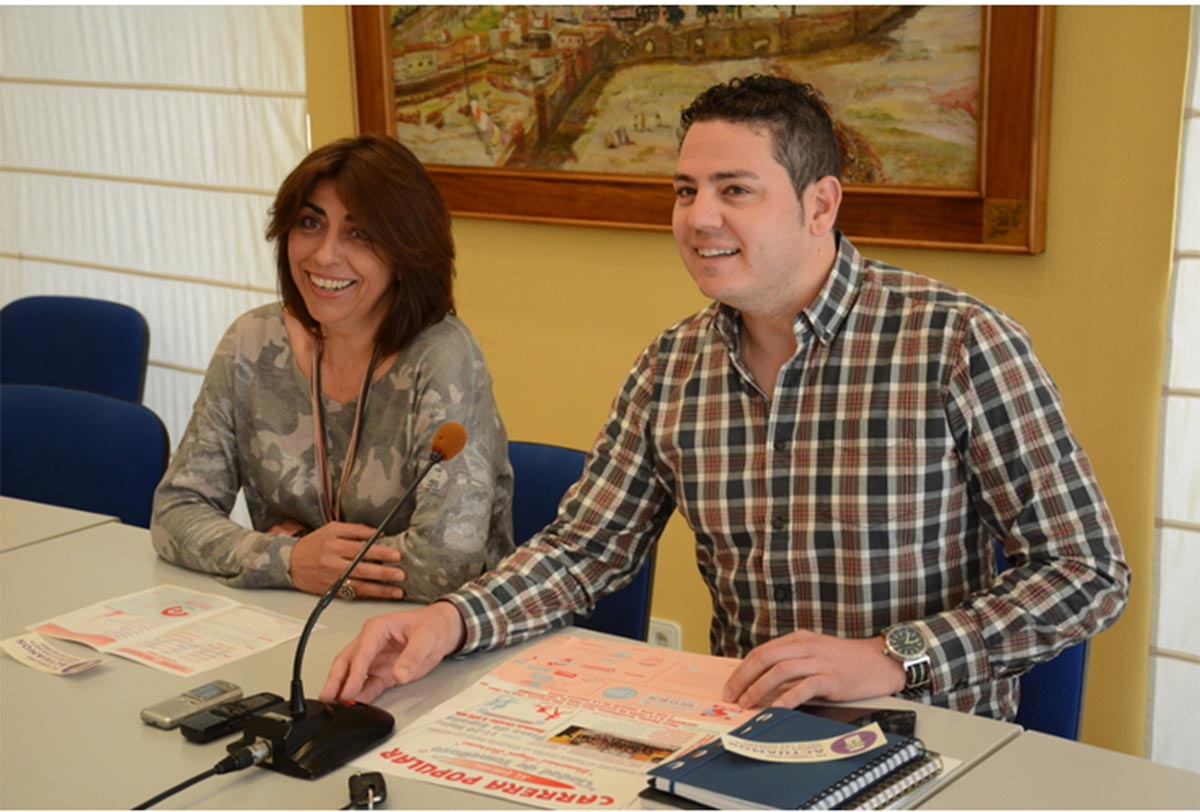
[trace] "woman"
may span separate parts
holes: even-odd
[[[151,534],[158,555],[173,563],[214,574],[236,587],[292,587],[320,595],[328,589],[428,460],[432,435],[445,420],[459,421],[468,430],[465,451],[433,469],[418,488],[413,507],[400,511],[339,593],[343,596],[431,601],[489,568],[512,549],[511,510],[512,483],[505,430],[493,399],[491,380],[478,344],[454,312],[452,288],[454,250],[449,216],[438,190],[413,154],[389,137],[366,135],[329,144],[307,156],[282,184],[273,203],[267,237],[275,242],[281,301],[247,312],[228,329],[213,358],[186,433],[155,495]],[[244,494],[253,530],[228,518],[239,490]]]

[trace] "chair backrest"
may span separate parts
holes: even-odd
[[[116,302],[69,296],[35,296],[12,301],[0,311],[0,383],[45,385],[87,391],[138,403],[142,402],[149,344],[149,329],[145,318],[136,309]]]
[[[1021,677],[1021,699],[1015,722],[1025,728],[1072,740],[1078,739],[1086,681],[1088,642],[1084,641],[1061,651],[1054,659],[1037,664]],[[1011,567],[998,542],[996,548],[997,570],[1001,572]]]
[[[116,516],[124,523],[148,528],[154,491],[165,470],[169,453],[168,431],[154,412],[139,404],[82,391],[52,387],[2,383],[0,387],[0,494]]]
[[[514,472],[514,493],[513,504],[514,538],[517,544],[522,544],[555,519],[560,501],[565,493],[582,475],[586,455],[582,451],[545,444],[513,441],[509,443],[509,454]],[[632,582],[616,592],[601,599],[590,617],[575,615],[575,625],[586,628],[644,641],[648,636],[653,578],[653,556],[642,567]]]

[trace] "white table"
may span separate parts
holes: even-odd
[[[0,552],[6,552],[45,540],[103,524],[117,522],[116,517],[9,497],[0,497]]]
[[[211,766],[224,756],[223,743],[191,745],[176,731],[164,731],[141,724],[137,713],[144,706],[220,676],[240,684],[247,694],[267,690],[286,696],[295,646],[288,643],[196,678],[184,679],[115,657],[96,669],[71,677],[53,677],[25,667],[6,656],[0,658],[0,808],[128,808]],[[232,590],[211,578],[166,564],[155,557],[147,531],[118,524],[105,524],[5,553],[0,564],[0,636],[11,637],[28,625],[90,604],[164,583],[216,593],[299,618],[307,616],[316,597],[289,590]],[[259,768],[211,778],[163,802],[158,808],[299,808],[336,809],[348,801],[347,780],[354,770],[346,766],[310,783]],[[919,710],[918,733],[934,750],[965,760],[957,775],[964,775],[1018,734],[1018,726],[886,698],[863,704],[915,707]],[[514,648],[447,661],[419,682],[387,692],[375,703],[394,714],[399,729],[462,690],[518,649]],[[335,601],[321,617],[323,628],[311,637],[303,672],[308,697],[318,693],[332,658],[370,616],[406,604]],[[507,805],[501,800],[388,775],[388,808],[494,808]],[[55,640],[60,648],[91,654],[92,650]]]
[[[1200,809],[1200,773],[1176,769],[1124,754],[1036,732],[1024,732],[984,761],[961,780],[950,785],[925,804],[922,808],[937,809]]]
[[[54,677],[26,667],[6,656],[0,658],[0,808],[128,808],[211,766],[225,755],[224,740],[205,745],[190,744],[176,731],[165,731],[142,724],[138,714],[142,707],[218,677],[240,684],[247,695],[265,690],[287,696],[295,645],[286,644],[187,680],[112,656],[96,669],[71,677]],[[5,553],[0,569],[0,637],[17,635],[25,626],[98,601],[164,583],[220,594],[298,618],[306,617],[317,599],[293,590],[246,591],[226,588],[210,577],[175,567],[156,558],[146,530],[118,524],[107,524]],[[209,779],[163,802],[158,808],[338,808],[348,801],[347,779],[354,771],[346,766],[312,783],[259,768]],[[303,673],[308,697],[319,692],[331,659],[370,616],[384,610],[381,603],[336,601],[321,617],[322,627],[310,639]],[[432,678],[390,693],[380,702],[402,725],[469,685],[496,660],[482,657],[445,663]],[[496,805],[487,798],[388,776],[390,806],[483,808]],[[53,644],[79,654],[95,654],[92,650],[62,640]]]

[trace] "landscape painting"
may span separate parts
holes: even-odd
[[[677,148],[678,113],[703,88],[738,75],[770,73],[813,84],[823,93],[833,113],[846,160],[844,179],[849,182],[944,188],[974,188],[978,167],[978,126],[982,9],[968,6],[737,6],[394,6],[389,8],[395,135],[426,162],[436,164],[653,175],[670,175]]]
[[[669,227],[673,198],[670,181],[677,152],[679,112],[703,89],[736,76],[765,72],[813,84],[828,102],[844,157],[845,195],[838,228],[861,243],[1028,253],[1044,251],[1054,8],[1049,6],[350,6],[358,130],[390,133],[411,148],[426,164],[456,217],[464,217],[661,230]]]

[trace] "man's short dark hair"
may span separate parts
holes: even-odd
[[[810,85],[775,76],[756,74],[713,86],[699,95],[680,115],[680,142],[693,123],[716,120],[766,128],[774,139],[774,158],[790,175],[798,200],[811,183],[825,176],[840,177],[841,165],[840,154],[832,120],[822,95]]]

